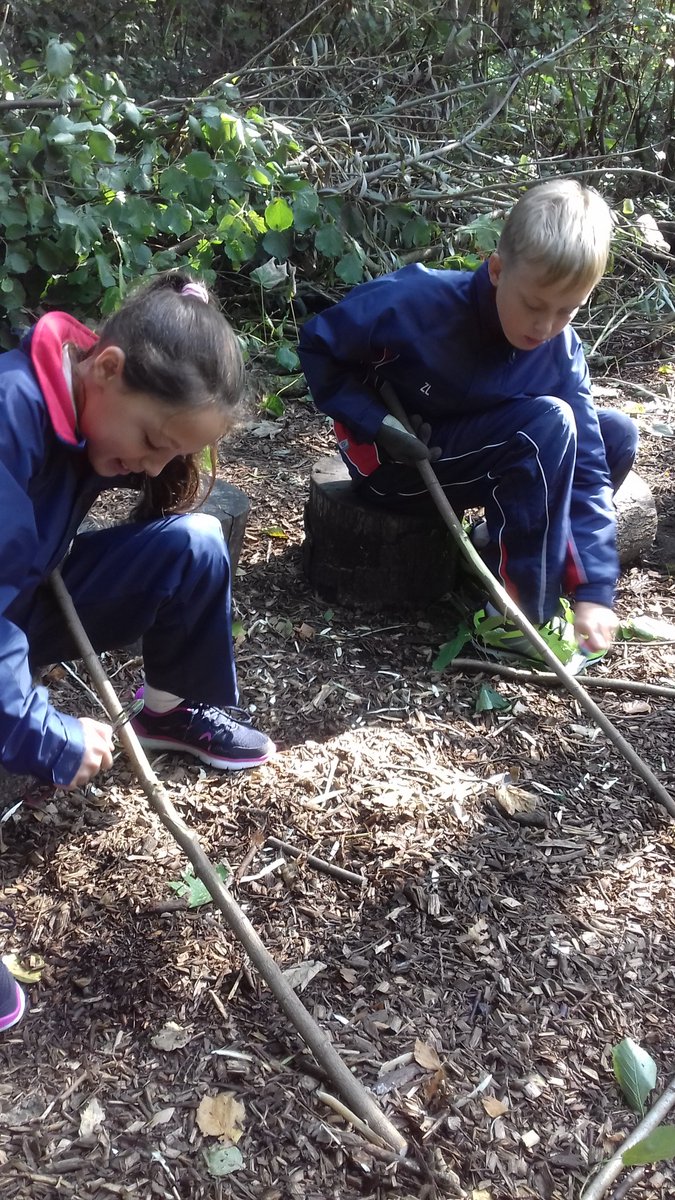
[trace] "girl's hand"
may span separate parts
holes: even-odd
[[[66,790],[82,787],[88,783],[92,777],[102,769],[108,769],[112,765],[113,745],[113,731],[109,724],[84,717],[80,719],[84,737],[84,751],[82,761],[76,774],[68,785]]]
[[[586,648],[590,651],[599,651],[608,648],[612,643],[619,621],[618,617],[610,608],[591,602],[580,601],[575,606],[574,621],[575,635],[581,649]]]

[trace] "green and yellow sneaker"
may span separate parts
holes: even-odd
[[[525,663],[529,665],[541,665],[543,660],[521,631],[501,614],[489,612],[491,605],[473,614],[473,639],[477,645],[495,659]],[[560,603],[560,613],[545,624],[536,627],[538,632],[558,659],[575,675],[581,673],[587,666],[605,656],[606,650],[592,652],[582,651],[575,638],[572,608],[563,598]]]

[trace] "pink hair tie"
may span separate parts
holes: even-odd
[[[206,286],[202,283],[198,281],[192,281],[185,284],[179,293],[184,296],[192,296],[207,304],[209,303],[209,295]]]

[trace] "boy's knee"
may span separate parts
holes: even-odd
[[[553,396],[540,396],[530,401],[532,426],[548,442],[554,439],[575,442],[577,430],[575,417],[572,407],[565,401]]]

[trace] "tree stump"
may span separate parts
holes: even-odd
[[[242,491],[231,484],[217,478],[208,498],[196,511],[217,517],[220,521],[225,539],[228,544],[233,576],[236,571],[241,551],[250,505],[249,499]],[[127,520],[138,498],[138,493],[130,489],[118,489],[115,493],[116,502],[111,512],[111,491],[105,492],[81,524],[80,529],[86,531],[106,528],[121,521]]]
[[[653,543],[657,530],[657,514],[655,502],[650,487],[632,470],[615,495],[615,503],[617,519],[617,538],[620,563],[623,567],[635,562]]]
[[[340,456],[320,458],[312,468],[308,501],[305,507],[305,539],[303,547],[303,563],[306,576],[319,595],[328,602],[375,611],[390,608],[421,610],[454,589],[458,554],[449,532],[435,511],[412,515],[376,507],[359,498]]]

